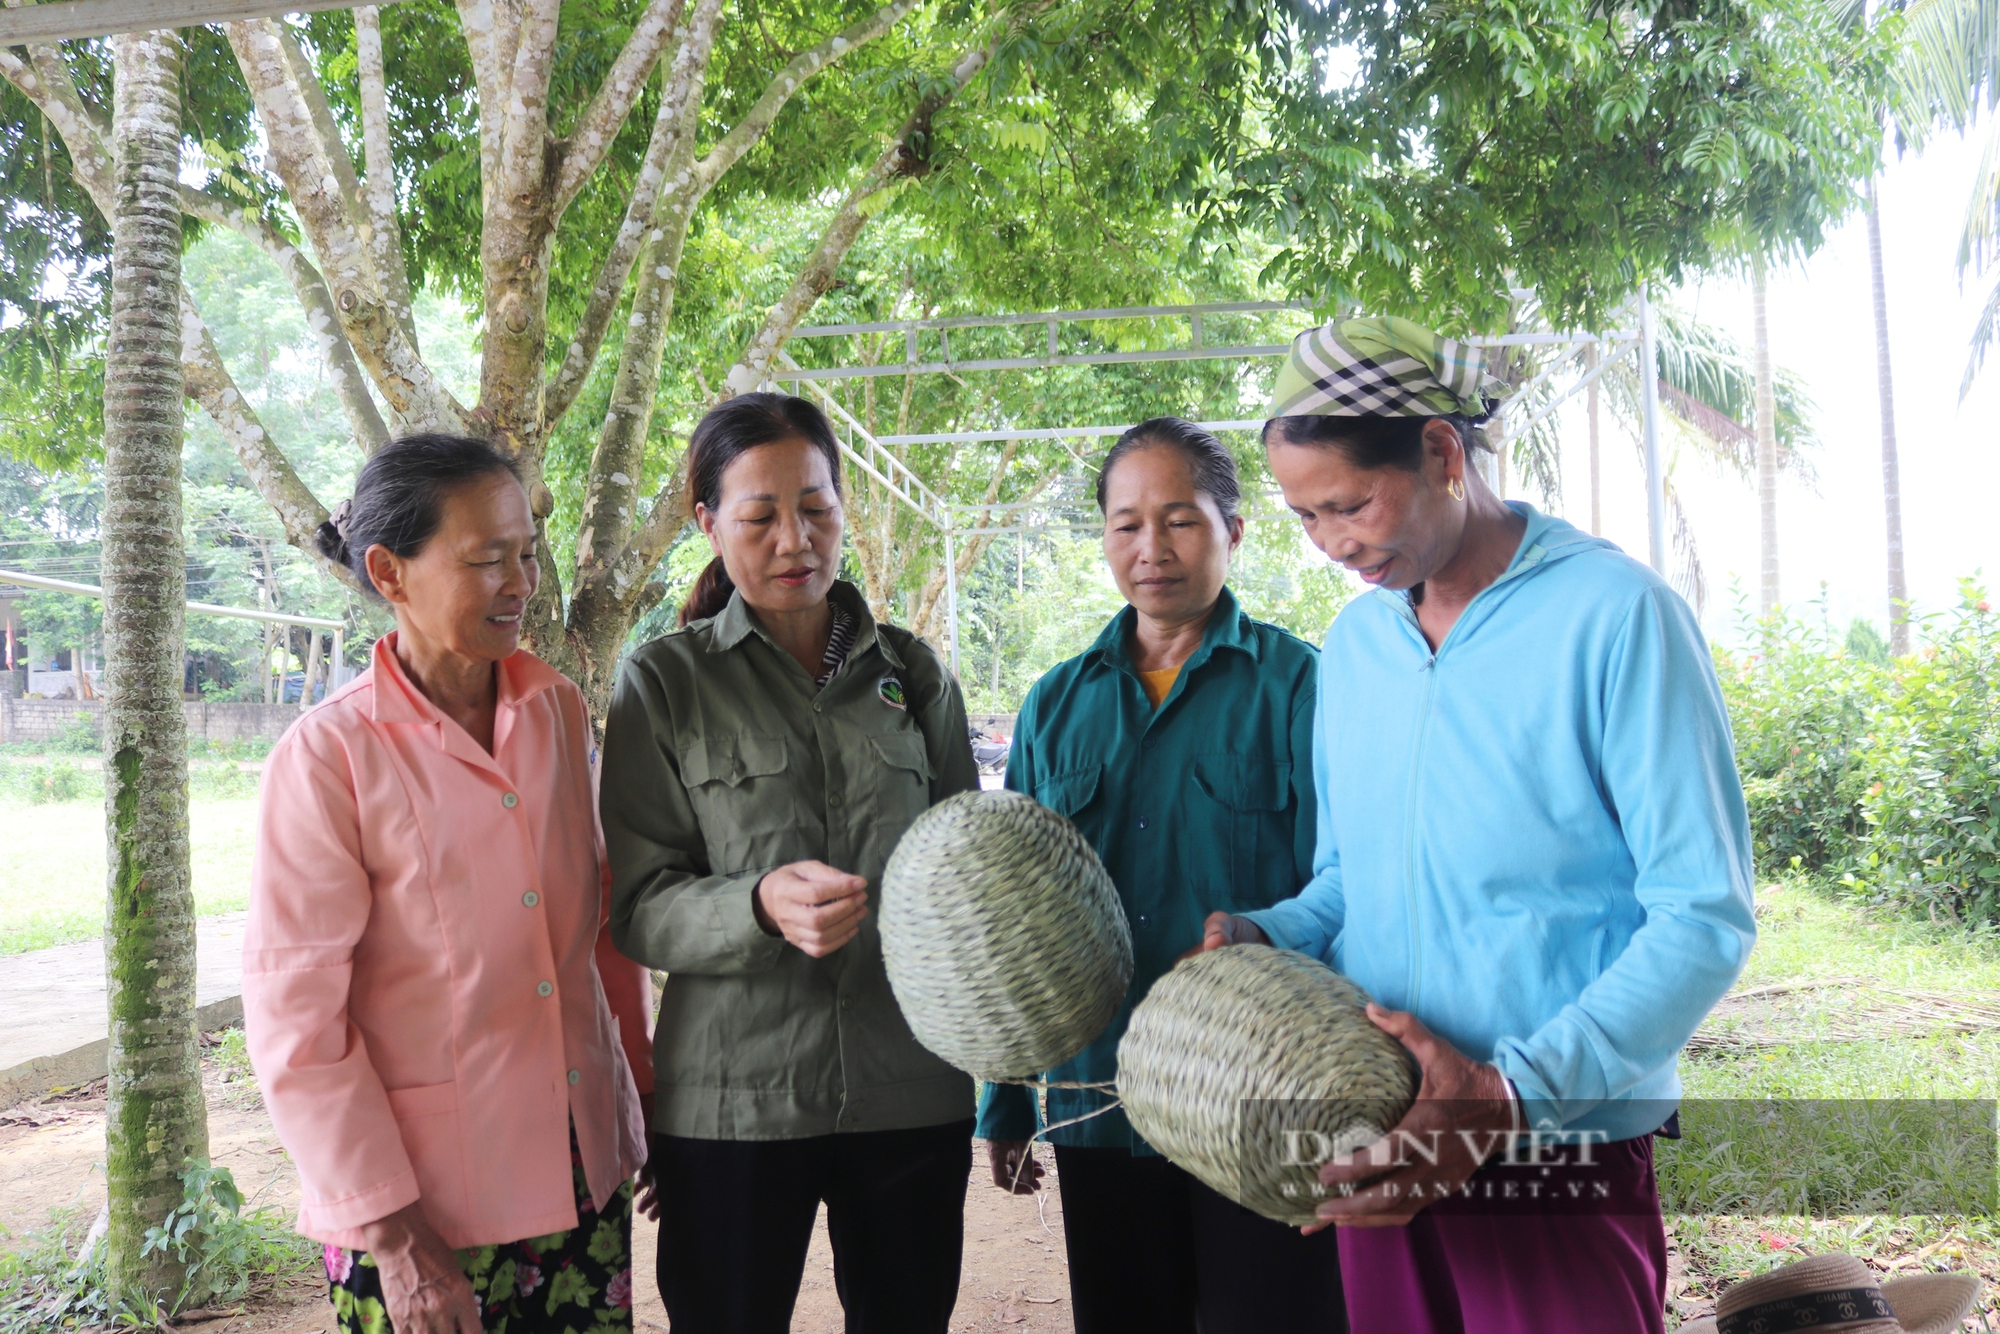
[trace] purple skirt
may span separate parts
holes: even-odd
[[[1352,1334],[1663,1334],[1666,1241],[1653,1167],[1652,1136],[1589,1146],[1587,1151],[1550,1147],[1533,1166],[1489,1161],[1458,1192],[1435,1202],[1404,1227],[1341,1228],[1339,1253]]]

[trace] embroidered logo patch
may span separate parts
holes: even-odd
[[[878,696],[885,703],[900,710],[907,707],[904,689],[901,682],[891,675],[878,681]]]

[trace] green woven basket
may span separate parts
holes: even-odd
[[[1404,1048],[1365,1017],[1366,994],[1348,979],[1303,954],[1247,944],[1206,952],[1182,962],[1155,983],[1135,1010],[1118,1050],[1118,1091],[1131,1124],[1153,1147],[1219,1193],[1273,1220],[1300,1227],[1314,1221],[1313,1208],[1323,1197],[1316,1173],[1318,1162],[1372,1142],[1401,1120],[1416,1096],[1418,1073]]]
[[[1025,1079],[1068,1061],[1099,1035],[1115,1015],[1130,985],[1134,965],[1130,929],[1114,885],[1094,851],[1068,820],[1018,792],[965,793],[938,804],[914,821],[897,845],[883,876],[880,927],[888,979],[913,1033],[923,1045],[953,1065],[983,1079]]]

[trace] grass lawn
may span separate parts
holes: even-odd
[[[104,813],[101,777],[87,762],[71,760],[24,761],[10,758],[0,762],[0,956],[93,937],[103,931],[106,866]],[[256,809],[255,776],[228,768],[198,769],[191,784],[191,861],[197,913],[205,915],[241,910],[247,903]],[[36,784],[45,800],[32,800]]]
[[[1792,1153],[1745,1141],[1697,1156],[1689,1142],[1655,1141],[1663,1200],[1740,1191],[1742,1213],[1669,1214],[1669,1230],[1681,1262],[1669,1289],[1682,1313],[1705,1312],[1722,1285],[1814,1253],[1846,1250],[1894,1273],[1972,1268],[1988,1282],[1981,1309],[1994,1311],[2000,1278],[2000,1224],[1990,1212],[1921,1214],[1899,1209],[1816,1218],[1770,1202],[1808,1199],[1851,1166],[1859,1173],[1877,1173],[1884,1158],[1893,1166],[1885,1190],[1901,1190],[1937,1166],[1938,1156],[1927,1147],[1844,1135],[1836,1100],[2000,1098],[2000,1029],[1953,1033],[1931,1003],[1914,1014],[1905,1004],[1911,995],[1991,1001],[2000,994],[2000,933],[1942,926],[1874,912],[1806,883],[1766,886],[1758,895],[1759,940],[1736,993],[1816,983],[1775,997],[1771,1011],[1718,1016],[1707,1027],[1746,1039],[1742,1048],[1683,1054],[1684,1118],[1701,1115],[1706,1100],[1759,1099],[1829,1100],[1811,1113],[1819,1123],[1789,1141]],[[1991,1134],[1991,1112],[1984,1111],[1978,1124]]]

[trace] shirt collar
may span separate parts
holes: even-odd
[[[1184,672],[1199,665],[1218,649],[1234,649],[1248,654],[1254,662],[1261,657],[1260,642],[1255,635],[1251,618],[1243,612],[1232,592],[1226,585],[1220,592],[1199,648],[1181,665]],[[1089,651],[1110,667],[1131,669],[1129,646],[1132,627],[1138,613],[1129,604],[1106,625]]]
[[[829,587],[828,597],[850,615],[856,621],[856,634],[848,656],[853,660],[874,644],[891,666],[900,669],[905,665],[887,641],[880,638],[877,624],[860,589],[845,580],[838,579]],[[733,649],[753,634],[772,644],[768,634],[758,622],[739,591],[732,591],[728,604],[712,620],[711,651],[724,652]]]
[[[392,630],[374,643],[371,665],[373,688],[372,719],[378,722],[437,723],[445,721],[444,715],[406,676],[394,651],[398,633]],[[564,679],[557,671],[526,650],[519,650],[499,663],[497,707],[514,708]]]

